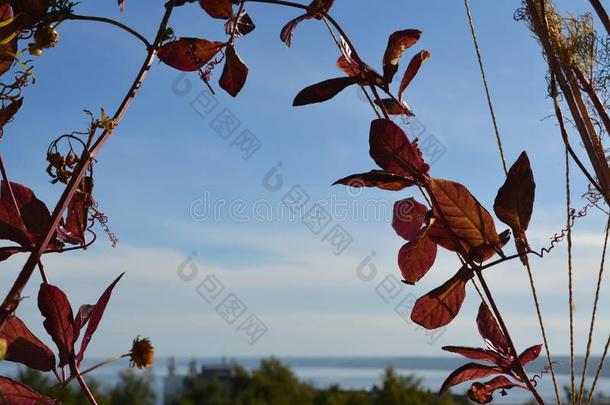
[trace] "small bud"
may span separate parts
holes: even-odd
[[[42,49],[35,43],[31,43],[29,44],[28,45],[28,49],[29,53],[33,56],[41,56],[42,54]]]

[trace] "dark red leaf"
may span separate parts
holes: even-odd
[[[509,354],[510,350],[507,338],[501,329],[498,323],[485,302],[482,302],[480,306],[477,318],[477,322],[479,333],[490,347],[497,352],[504,354]]]
[[[46,15],[50,4],[50,0],[11,0],[10,2],[12,6],[14,14],[20,16],[19,21],[19,27],[23,29],[30,28],[34,24],[43,19]]]
[[[233,45],[229,45],[226,50],[226,59],[220,82],[220,86],[229,94],[235,98],[245,84],[248,74],[248,68],[244,62],[240,58]]]
[[[125,6],[125,0],[118,0],[118,5],[121,11],[123,11]]]
[[[396,202],[394,205],[392,226],[398,235],[409,241],[413,240],[417,238],[426,219],[426,215],[429,210],[425,205],[419,203],[413,198],[408,198]]]
[[[37,235],[45,231],[50,221],[50,213],[44,203],[36,198],[33,192],[28,188],[17,183],[11,182],[11,187],[13,191],[16,202],[21,214],[21,219],[15,208],[15,204],[9,190],[8,183],[2,181],[0,188],[0,239],[7,239],[18,243],[25,248],[29,248],[31,244],[37,240]]]
[[[296,28],[299,23],[306,19],[311,19],[311,15],[305,14],[294,19],[289,21],[282,29],[280,35],[280,39],[285,43],[287,47],[291,47],[293,35]]]
[[[228,19],[233,16],[232,1],[230,0],[199,0],[200,5],[211,17],[221,19]]]
[[[494,203],[494,211],[499,219],[506,224],[510,226],[515,236],[515,241],[519,254],[527,252],[528,244],[525,232],[527,230],[532,213],[535,196],[535,183],[527,154],[524,151],[510,169],[505,182],[499,190]],[[525,265],[527,262],[527,258],[524,254],[521,259]]]
[[[460,270],[450,279],[441,286],[435,289],[417,300],[411,314],[411,319],[416,323],[426,329],[437,329],[450,323],[457,315],[462,305],[465,298],[465,286],[467,281],[472,278],[472,274]]]
[[[307,87],[300,92],[294,99],[293,106],[302,106],[310,104],[323,102],[331,99],[347,87],[356,83],[357,83],[357,79],[352,77],[341,77],[327,80]]]
[[[62,227],[62,238],[68,243],[84,245],[85,243],[85,233],[87,226],[87,222],[88,208],[85,195],[81,193],[77,193],[70,202],[67,209],[67,214],[65,223]]]
[[[410,108],[403,102],[400,103],[392,98],[388,98],[384,99],[381,99],[381,103],[377,100],[373,100],[377,106],[384,107],[388,114],[393,115],[397,115],[414,116],[414,115]]]
[[[473,384],[471,388],[468,392],[468,397],[475,402],[479,404],[485,404],[490,403],[493,399],[493,393],[499,389],[510,389],[516,387],[527,389],[527,388],[510,380],[504,376],[498,376],[484,383],[477,382]]]
[[[38,306],[41,313],[45,319],[43,325],[57,346],[59,351],[60,367],[67,365],[74,357],[74,344],[78,336],[78,332],[74,330],[74,321],[72,309],[65,293],[58,288],[49,284],[42,283],[38,295]]]
[[[410,284],[414,284],[420,280],[430,269],[435,262],[437,251],[437,244],[429,239],[427,235],[427,228],[423,229],[417,239],[402,246],[399,252],[398,258],[398,262],[404,281]]]
[[[10,316],[7,320],[0,334],[0,338],[6,339],[8,345],[8,349],[4,360],[20,363],[37,370],[44,372],[50,371],[55,368],[55,357],[53,353],[45,344],[35,337],[23,322],[15,316]]]
[[[18,253],[22,253],[27,251],[26,249],[19,247],[2,247],[4,248],[0,248],[0,261],[2,261],[6,260],[12,256],[13,255]]]
[[[248,34],[253,31],[256,27],[250,16],[247,13],[243,8],[239,15],[235,15],[225,23],[225,31],[227,35],[231,35],[234,33],[236,38],[242,37]]]
[[[446,351],[459,354],[467,358],[474,360],[483,360],[491,362],[496,363],[501,360],[498,354],[491,350],[479,348],[475,348],[455,346],[444,346],[442,349]]]
[[[10,41],[3,45],[0,45],[0,75],[6,73],[12,66],[15,60],[15,56],[17,52],[18,48],[18,41],[16,36],[14,39]]]
[[[23,98],[20,98],[12,102],[2,109],[0,111],[0,139],[3,134],[3,128],[14,116],[19,110],[22,106],[23,102]]]
[[[440,391],[441,394],[447,392],[448,389],[453,386],[468,381],[487,377],[491,375],[503,373],[502,369],[495,366],[489,366],[476,363],[469,363],[460,367],[450,374],[444,382]]]
[[[396,175],[378,170],[374,170],[366,173],[355,174],[336,181],[333,185],[341,184],[353,187],[375,187],[386,190],[397,191],[416,184],[416,182],[411,178]]]
[[[360,77],[362,74],[362,72],[359,65],[352,60],[347,58],[345,55],[341,55],[337,61],[337,67],[342,71],[349,77]]]
[[[78,333],[86,325],[90,318],[94,308],[95,308],[95,305],[84,304],[80,307],[75,317],[74,322],[74,330]]]
[[[162,46],[159,50],[158,55],[161,61],[170,66],[178,70],[185,71],[197,71],[208,63],[226,44],[222,42],[217,42],[194,38],[180,38],[180,39],[170,42]]]
[[[432,179],[431,186],[432,195],[435,201],[434,212],[435,217],[442,219],[437,226],[449,226],[455,238],[462,244],[468,247],[464,253],[469,254],[473,260],[483,261],[496,254],[494,249],[500,242],[493,219],[489,213],[462,184],[451,181],[439,179]]]
[[[542,345],[535,345],[525,350],[520,354],[519,359],[520,363],[524,366],[532,361],[536,360],[539,356],[542,348]]]
[[[83,336],[83,337],[77,359],[79,364],[82,360],[85,352],[104,314],[105,310],[114,288],[123,276],[125,274],[123,273],[113,281],[102,294],[89,315],[88,320],[87,328]]]
[[[390,83],[398,69],[398,64],[406,49],[407,49],[414,45],[419,39],[421,35],[421,31],[413,29],[409,29],[395,32],[389,37],[388,43],[383,60],[383,64],[384,78],[387,83]]]
[[[4,404],[19,405],[53,405],[54,401],[39,394],[28,387],[22,384],[5,377],[0,377],[0,403]]]
[[[408,139],[406,133],[392,121],[387,119],[378,119],[373,121],[371,125],[369,142],[370,146],[370,155],[381,168],[387,172],[407,177],[413,177],[412,171],[417,171],[420,175],[427,176],[430,168],[424,161],[416,142],[411,143]],[[411,167],[411,170],[407,170],[405,166]]]
[[[420,68],[427,60],[431,55],[429,51],[423,50],[413,57],[410,62],[401,81],[399,89],[399,99],[402,100],[404,92],[413,79],[417,74]]]

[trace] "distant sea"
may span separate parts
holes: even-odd
[[[320,388],[336,384],[345,389],[370,389],[381,382],[381,377],[386,366],[391,365],[402,375],[413,375],[421,379],[422,386],[434,391],[438,390],[444,380],[451,371],[468,361],[457,356],[452,358],[446,357],[280,357],[281,361],[291,368],[301,381],[307,381]],[[176,358],[176,374],[187,374],[189,362],[194,359],[199,366],[237,363],[248,369],[256,369],[262,358],[250,357],[222,358],[199,357],[195,358]],[[114,385],[118,379],[118,373],[128,367],[128,362],[124,360],[109,365],[90,374],[103,384]],[[531,400],[531,395],[526,391],[515,389],[508,391],[507,397],[495,396],[493,404],[523,404]],[[154,374],[159,401],[163,396],[163,379],[167,374],[168,358],[162,358],[157,360],[150,372]],[[543,374],[538,383],[539,391],[548,404],[556,403],[550,374]],[[569,358],[559,357],[555,366],[560,387],[569,386]],[[610,367],[606,366],[598,383],[597,392],[610,395]],[[16,375],[19,366],[7,362],[0,362],[0,374],[7,376]],[[541,372],[544,368],[544,362],[539,360],[527,368],[530,377]],[[598,358],[593,358],[590,363],[587,381],[591,384],[598,362]],[[470,387],[467,383],[454,388],[453,393],[463,393]],[[86,362],[80,369],[83,370],[100,360]],[[576,358],[576,369],[579,370],[582,359]],[[576,375],[576,382],[580,382],[580,375]]]

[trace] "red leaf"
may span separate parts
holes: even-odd
[[[89,315],[88,320],[87,328],[83,337],[77,359],[79,364],[82,360],[85,352],[104,314],[105,310],[114,288],[123,276],[126,273],[123,273],[113,281],[102,294]]]
[[[78,334],[82,328],[86,325],[90,318],[95,305],[84,304],[80,307],[75,317],[74,322],[74,329]]]
[[[420,234],[417,239],[402,246],[399,252],[398,259],[399,268],[405,281],[409,284],[414,284],[420,280],[430,269],[435,262],[437,251],[437,244],[429,239],[427,235],[427,227]]]
[[[354,60],[348,59],[345,55],[341,55],[337,61],[337,67],[347,75],[350,77],[360,77],[362,73],[360,67]]]
[[[524,366],[532,361],[536,360],[539,356],[542,348],[542,345],[535,345],[525,350],[520,354],[519,359],[520,363]]]
[[[413,57],[410,62],[401,81],[399,89],[399,99],[402,100],[403,98],[403,94],[406,89],[418,72],[420,68],[427,60],[431,55],[429,51],[423,50]]]
[[[4,404],[19,405],[53,405],[54,401],[39,394],[28,387],[22,384],[5,377],[0,377],[0,402]]]
[[[2,247],[4,248],[0,248],[0,261],[2,261],[6,260],[12,256],[13,254],[26,252],[27,250],[23,248],[17,247]]]
[[[235,98],[245,84],[248,74],[248,68],[238,55],[233,45],[228,45],[226,52],[226,60],[220,81],[220,86],[229,94]]]
[[[15,56],[17,52],[18,48],[18,42],[17,37],[7,43],[0,46],[0,75],[6,73],[12,66],[15,60]]]
[[[34,24],[43,19],[47,14],[49,8],[50,0],[10,0],[15,15],[20,15],[19,22],[19,27],[23,29],[30,28]]]
[[[463,185],[452,181],[437,179],[432,179],[431,186],[432,195],[435,201],[434,212],[435,217],[443,219],[445,223],[436,226],[449,226],[453,234],[460,243],[469,247],[465,253],[478,261],[484,261],[495,254],[494,248],[499,245],[500,241],[493,219],[489,213]]]
[[[74,357],[74,344],[78,336],[78,332],[74,330],[74,321],[72,309],[65,293],[58,288],[49,284],[42,283],[38,295],[38,306],[41,313],[45,320],[43,324],[46,330],[52,338],[59,350],[60,367],[67,365]]]
[[[200,5],[211,17],[221,19],[228,19],[233,16],[232,1],[230,0],[199,0]]]
[[[532,213],[535,196],[535,183],[527,154],[524,151],[510,169],[505,182],[499,190],[494,203],[494,211],[499,219],[506,224],[510,226],[515,236],[515,241],[519,254],[527,252],[528,244],[525,232],[527,230]],[[527,256],[521,256],[521,260],[525,265],[527,262]]]
[[[416,184],[416,182],[411,178],[396,175],[378,170],[374,170],[366,173],[355,174],[336,181],[333,185],[341,184],[353,187],[375,187],[386,190],[397,191]]]
[[[20,98],[12,102],[2,109],[0,111],[0,139],[3,133],[3,128],[14,116],[19,110],[22,106],[23,102],[23,98]]]
[[[369,142],[370,146],[370,155],[380,167],[387,172],[407,177],[413,177],[412,173],[403,167],[409,165],[412,170],[417,172],[422,175],[427,176],[430,167],[424,162],[421,152],[417,146],[417,142],[411,143],[403,130],[390,120],[384,119],[378,119],[373,121],[371,125]]]
[[[413,198],[408,198],[396,202],[394,205],[392,226],[398,235],[409,241],[413,240],[417,238],[426,219],[426,215],[429,211],[427,207],[419,203]]]
[[[250,16],[247,13],[243,8],[239,15],[235,15],[225,23],[225,31],[227,35],[231,35],[234,33],[236,38],[242,37],[248,34],[253,31],[256,27]]]
[[[398,64],[406,49],[407,49],[414,45],[419,39],[421,35],[421,31],[413,29],[409,29],[395,32],[389,37],[388,43],[383,60],[384,79],[385,79],[387,83],[390,83],[398,69]]]
[[[11,182],[12,189],[23,220],[21,220],[15,209],[15,205],[10,193],[7,183],[3,180],[1,184],[0,201],[0,239],[7,239],[12,240],[27,248],[37,240],[37,235],[45,231],[50,221],[50,214],[45,204],[36,198],[33,192],[28,188],[17,183]],[[25,222],[26,232],[22,227]]]
[[[161,61],[170,66],[178,70],[185,71],[197,71],[208,63],[226,44],[222,42],[217,42],[194,38],[180,38],[180,39],[170,42],[162,46],[159,50],[158,55]]]
[[[393,115],[399,115],[414,116],[414,115],[410,108],[403,102],[399,103],[392,98],[388,98],[384,99],[381,99],[381,104],[378,99],[373,101],[377,106],[384,107],[388,114]]]
[[[123,11],[125,6],[125,0],[118,0],[118,5],[121,11]]]
[[[87,226],[87,220],[88,208],[85,197],[82,193],[77,193],[72,199],[69,204],[67,210],[66,222],[62,227],[62,237],[66,242],[83,245],[85,244],[85,233]]]
[[[310,104],[323,102],[331,99],[342,91],[347,87],[356,83],[357,83],[357,79],[352,77],[342,77],[327,80],[307,87],[300,92],[294,99],[293,106],[302,106]]]
[[[477,318],[477,322],[479,333],[491,348],[501,354],[509,354],[510,352],[508,341],[496,320],[485,302],[482,302],[480,306]]]
[[[6,360],[23,364],[30,368],[45,372],[55,369],[55,357],[53,353],[45,344],[35,337],[23,322],[15,316],[10,316],[0,334],[0,338],[6,339],[8,345],[8,349],[4,360]]]
[[[448,324],[456,317],[462,305],[465,298],[465,283],[473,276],[460,270],[450,279],[441,286],[435,289],[417,300],[411,314],[411,319],[419,325],[427,329],[434,329],[439,328]]]
[[[296,28],[299,23],[306,19],[311,19],[311,15],[305,14],[294,19],[289,21],[282,29],[280,35],[280,39],[285,43],[287,47],[291,47],[293,35]]]
[[[516,387],[527,389],[527,388],[510,380],[504,376],[498,376],[484,383],[477,382],[473,384],[471,388],[468,392],[468,397],[472,400],[479,404],[487,404],[493,400],[492,394],[499,389],[510,389]]]
[[[441,394],[446,392],[451,387],[460,383],[476,379],[484,378],[496,374],[501,374],[504,372],[500,368],[493,366],[489,366],[476,363],[469,363],[460,367],[450,374],[444,382],[440,391]]]
[[[467,358],[474,360],[483,360],[491,362],[496,363],[500,360],[500,356],[498,354],[491,350],[479,348],[475,348],[455,346],[446,346],[441,349],[446,351],[459,354]]]

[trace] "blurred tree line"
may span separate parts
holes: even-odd
[[[326,389],[317,389],[307,383],[300,382],[291,370],[276,359],[263,360],[259,369],[248,371],[236,365],[233,387],[229,392],[215,378],[195,382],[176,397],[169,399],[168,405],[330,405],[452,405],[470,404],[465,397],[456,397],[449,395],[440,396],[423,388],[419,379],[411,376],[399,376],[392,368],[388,368],[385,372],[381,386],[369,391],[351,391],[343,390],[338,386],[332,386]]]
[[[258,369],[249,371],[240,366],[236,366],[232,387],[229,391],[215,378],[194,381],[175,397],[166,400],[166,405],[406,405],[463,405],[470,404],[464,396],[439,395],[423,388],[420,380],[412,376],[400,376],[391,368],[386,369],[381,384],[370,391],[354,391],[344,390],[335,385],[325,389],[317,389],[308,383],[300,382],[294,373],[278,360],[274,358],[262,361]],[[156,399],[154,385],[154,376],[150,373],[136,373],[129,370],[121,373],[118,383],[112,388],[104,387],[92,377],[87,379],[88,384],[98,400],[99,405],[154,405]],[[15,379],[26,384],[42,394],[59,397],[63,405],[78,405],[88,403],[75,381],[64,389],[59,387],[43,373],[28,369],[19,372]]]

